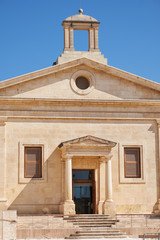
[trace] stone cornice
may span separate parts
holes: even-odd
[[[44,99],[36,98],[37,99],[31,98],[12,98],[0,97],[0,116],[4,118],[4,117],[8,117],[8,119],[27,119],[25,120],[34,119],[43,119],[50,120],[57,119],[72,120],[70,119],[79,120],[115,120],[113,119],[122,120],[135,120],[152,120],[160,119],[160,100],[107,100],[85,99],[50,99],[42,98]]]
[[[85,105],[86,107],[86,104],[91,105],[100,105],[115,106],[119,105],[122,106],[126,105],[133,106],[160,106],[160,99],[156,100],[144,99],[137,99],[119,100],[114,100],[96,99],[61,99],[43,98],[16,98],[0,97],[0,104],[4,104],[15,103],[20,104],[18,103],[25,104],[27,103],[32,104],[41,103],[45,104],[60,105],[58,104],[65,105]]]

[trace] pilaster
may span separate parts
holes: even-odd
[[[70,39],[69,37],[70,43],[70,47],[69,45],[70,51],[74,51],[74,40],[73,27],[70,27],[69,32],[70,30]]]
[[[89,51],[94,51],[94,30],[95,29],[91,28],[89,30]]]
[[[69,50],[69,27],[65,27],[64,30],[64,51]]]
[[[5,152],[5,122],[1,121],[0,122],[0,208],[1,210],[5,210],[6,208],[6,198],[5,187],[6,181],[5,183],[6,175],[6,169]]]
[[[158,156],[158,182],[157,187],[158,185],[157,194],[157,201],[153,208],[153,212],[156,213],[160,213],[160,120],[157,120],[157,146],[158,150],[157,148]]]
[[[95,28],[94,35],[95,33],[95,51],[99,51],[99,39],[98,32],[98,28],[99,27]]]

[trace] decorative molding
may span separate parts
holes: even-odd
[[[95,87],[95,76],[93,75],[94,74],[86,70],[77,70],[79,71],[74,72],[71,77],[70,82],[71,87],[73,91],[81,95],[85,95],[90,93]],[[89,82],[89,86],[88,88],[83,90],[78,88],[76,84],[76,80],[78,77],[82,77],[81,76],[85,77],[88,81]]]
[[[35,138],[33,139],[29,139],[27,143],[26,140],[22,139],[18,142],[18,181],[20,184],[33,183],[42,183],[47,182],[47,180],[48,170],[47,165],[46,166],[44,165],[48,163],[45,161],[47,157],[47,151],[46,153],[47,146],[47,142],[45,141],[42,142],[41,140],[39,143],[39,139],[35,139]],[[24,148],[26,147],[42,147],[42,178],[25,178],[24,175]]]
[[[60,143],[58,147],[61,151],[62,161],[64,161],[69,158],[70,159],[73,157],[88,157],[96,157],[100,160],[98,161],[108,161],[112,157],[111,153],[111,149],[116,146],[116,143],[107,140],[92,136],[88,135],[89,136],[86,136],[74,139]]]
[[[118,148],[119,156],[119,180],[120,184],[144,184],[146,183],[145,178],[145,160],[144,162],[145,156],[145,150],[144,148],[145,144],[140,145],[132,144],[122,144],[124,145],[119,144],[119,150]],[[125,178],[124,173],[124,148],[126,147],[130,148],[135,147],[133,148],[137,147],[140,148],[140,155],[141,163],[140,161],[141,167],[141,177],[139,178]]]

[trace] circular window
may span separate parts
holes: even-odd
[[[77,93],[81,95],[89,94],[94,88],[95,84],[95,79],[94,75],[90,72],[85,70],[79,70],[72,74],[70,81],[71,87],[76,93]]]
[[[90,85],[90,83],[88,79],[82,76],[79,76],[75,81],[76,85],[79,89],[83,90],[87,89]]]

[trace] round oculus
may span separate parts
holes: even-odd
[[[79,89],[84,90],[88,89],[90,86],[90,81],[86,78],[82,76],[80,76],[76,78],[75,83],[76,85]]]

